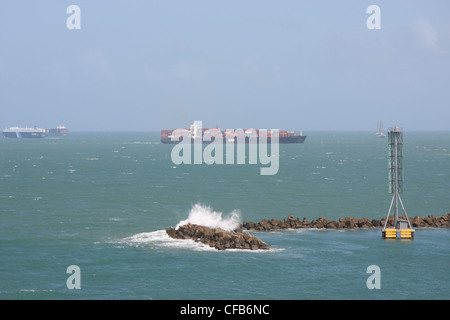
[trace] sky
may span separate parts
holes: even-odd
[[[376,130],[377,122],[382,121],[385,128],[399,125],[405,130],[450,130],[450,2],[446,0],[415,1],[347,0],[334,1],[264,0],[114,1],[50,0],[42,1],[0,0],[0,129],[15,126],[37,126],[47,128],[65,125],[72,131],[155,131],[185,127],[194,121],[202,121],[204,127],[273,129],[313,131]],[[369,29],[366,22],[373,15],[366,10],[371,4],[380,7],[380,29]],[[80,7],[80,29],[68,29],[67,20],[73,21],[67,9],[71,4]]]

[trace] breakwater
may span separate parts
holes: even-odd
[[[310,228],[345,229],[370,228],[379,228],[384,227],[387,218],[378,219],[374,219],[350,217],[341,218],[337,221],[331,220],[321,217],[315,220],[307,221],[306,218],[300,219],[291,215],[286,219],[279,220],[275,219],[265,219],[259,222],[244,222],[236,231],[250,230],[265,231],[283,229]],[[412,228],[428,228],[433,227],[442,228],[446,228],[450,227],[450,213],[439,217],[435,217],[432,215],[425,217],[417,216],[413,218],[409,218]],[[393,226],[394,217],[390,216],[387,223],[387,226]]]
[[[331,221],[322,217],[313,220],[309,222],[306,218],[300,219],[290,215],[285,219],[264,219],[259,222],[245,222],[236,229],[231,231],[220,228],[211,228],[204,226],[189,223],[175,228],[170,227],[165,229],[169,237],[176,239],[190,239],[220,250],[233,249],[262,250],[269,249],[270,245],[247,232],[252,230],[259,231],[267,231],[285,229],[312,228],[338,229],[377,228],[385,227],[386,218],[381,219],[355,218],[341,218],[337,221]],[[450,227],[450,213],[439,217],[430,216],[424,217],[417,216],[409,219],[413,228],[446,228]],[[393,226],[394,217],[389,217],[386,226]]]
[[[268,245],[258,238],[252,235],[248,232],[242,232],[230,231],[219,228],[211,228],[195,224],[188,223],[188,224],[180,226],[176,229],[170,228],[165,229],[169,236],[175,239],[190,239],[220,250],[231,249],[243,249],[254,250],[269,249],[270,245]]]

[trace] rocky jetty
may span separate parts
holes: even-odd
[[[165,229],[167,233],[171,238],[180,239],[191,239],[197,242],[201,242],[206,245],[208,245],[219,250],[232,249],[247,249],[252,250],[269,249],[270,246],[248,232],[243,232],[229,231],[219,228],[211,228],[194,224],[189,224],[180,226],[176,229],[172,228],[167,228]]]
[[[351,217],[341,218],[337,221],[331,221],[325,218],[321,217],[310,222],[306,220],[305,216],[302,220],[291,215],[286,219],[279,220],[275,219],[265,219],[257,223],[253,222],[245,222],[235,231],[250,230],[264,231],[271,230],[305,228],[316,228],[339,229],[373,228],[377,228],[384,227],[386,218],[379,219],[357,218],[349,218]],[[423,217],[417,216],[409,219],[413,228],[425,228],[429,227],[446,228],[450,227],[450,213],[447,214],[440,217],[434,217],[434,215]],[[394,219],[391,215],[387,221],[387,226],[392,226]]]
[[[304,218],[301,220],[290,215],[287,219],[265,219],[257,223],[253,222],[246,222],[240,225],[240,227],[233,231],[229,231],[219,228],[211,228],[204,226],[193,224],[186,224],[175,229],[171,227],[165,229],[169,237],[177,239],[190,239],[220,250],[233,249],[245,249],[254,250],[269,249],[270,246],[258,238],[250,234],[247,230],[266,231],[284,229],[313,228],[338,229],[348,229],[381,228],[385,226],[386,217],[380,220],[376,219],[360,218],[341,218],[337,221],[331,221],[325,218],[321,217],[310,222]],[[417,216],[409,219],[413,228],[450,228],[450,213],[439,217],[432,215],[425,217],[421,217]],[[390,216],[387,223],[388,228],[392,226],[394,218]]]

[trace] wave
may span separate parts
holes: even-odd
[[[214,251],[215,249],[193,240],[187,239],[176,239],[170,238],[167,234],[165,230],[159,230],[157,231],[140,233],[123,239],[118,243],[139,247],[141,246],[160,247],[184,249],[188,249],[198,251]]]
[[[180,226],[185,225],[189,223],[204,226],[211,228],[221,228],[225,230],[230,231],[234,230],[240,226],[241,222],[241,215],[239,210],[234,210],[224,217],[222,212],[218,212],[214,211],[211,207],[196,203],[190,211],[187,219],[179,222],[176,226],[177,229]]]
[[[241,215],[239,210],[234,210],[225,216],[220,212],[214,211],[211,207],[200,204],[194,204],[188,215],[188,218],[179,222],[176,226],[176,228],[189,223],[196,224],[213,228],[220,228],[231,231],[237,228],[241,223]],[[196,241],[187,239],[174,239],[168,236],[165,230],[158,230],[158,231],[138,233],[132,236],[121,239],[118,243],[136,246],[153,246],[160,247],[181,248],[197,250],[217,251],[215,249]]]

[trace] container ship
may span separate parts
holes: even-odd
[[[279,131],[279,143],[287,144],[288,143],[303,143],[307,136],[303,135],[302,131],[298,132],[292,131]],[[214,138],[203,139],[206,131],[211,129],[209,128],[204,128],[191,124],[190,129],[184,128],[188,131],[188,135],[191,139],[191,143],[197,139],[201,139],[203,144],[207,144],[213,142]],[[174,130],[172,129],[161,130],[161,142],[167,144],[177,144],[184,138],[180,135],[174,135]],[[239,140],[235,131],[238,130],[231,130],[235,132],[226,132],[229,130],[222,130],[219,128],[214,128],[219,130],[221,135],[223,138],[223,143],[232,142],[237,143]],[[246,129],[242,131],[245,133],[245,143],[254,142],[259,142],[259,130],[251,129]],[[271,131],[267,130],[267,143],[271,143]],[[173,136],[174,141],[171,140]]]
[[[64,136],[68,134],[68,129],[64,126],[59,126],[56,128],[50,129],[46,129],[40,128],[36,126],[32,127],[21,127],[15,126],[17,127],[11,127],[3,130],[3,135],[8,138],[44,138],[48,136]]]

